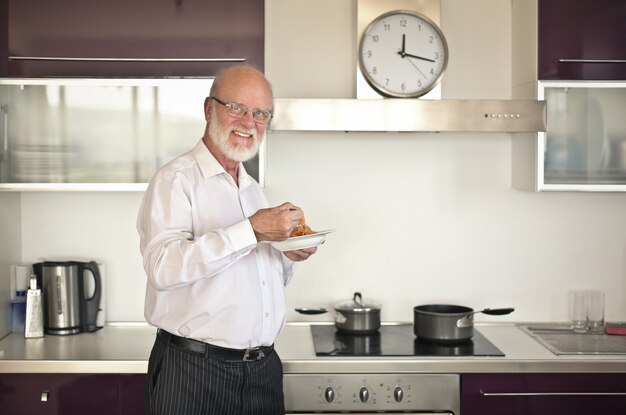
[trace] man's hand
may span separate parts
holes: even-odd
[[[301,209],[288,202],[279,206],[271,208],[261,209],[251,216],[249,218],[256,237],[258,241],[279,241],[286,240],[292,231],[298,224],[300,220],[304,216]]]
[[[287,251],[283,252],[288,258],[295,262],[302,261],[307,259],[317,251],[317,247],[310,247],[312,248],[307,248],[299,250]]]

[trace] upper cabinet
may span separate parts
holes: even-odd
[[[25,78],[37,77],[210,77],[221,69],[236,62],[252,64],[262,70],[264,65],[264,2],[256,0],[231,1],[227,0],[135,0],[83,1],[61,0],[7,0],[0,5],[0,71],[0,76]]]
[[[626,80],[626,0],[538,0],[538,80]]]
[[[204,127],[203,102],[209,91],[213,77],[219,70],[237,63],[247,63],[264,71],[264,0],[110,0],[106,1],[86,0],[0,0],[0,150],[0,190],[56,189],[67,190],[140,190],[162,164],[191,147],[201,138]],[[245,165],[249,173],[259,181],[263,180],[259,155]]]
[[[212,79],[107,79],[47,78],[43,79],[0,79],[0,190],[142,190],[159,167],[197,144],[204,133],[204,101],[212,85]],[[263,185],[264,146],[258,155],[244,163],[247,172]]]
[[[626,191],[626,119],[623,115],[626,102],[626,0],[513,0],[512,24],[513,64],[513,98],[538,99],[546,102],[546,130],[531,134],[517,134],[513,141],[513,184],[516,188],[539,191]]]

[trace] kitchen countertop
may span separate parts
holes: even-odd
[[[281,357],[285,374],[294,373],[470,373],[525,372],[593,372],[597,373],[626,372],[626,355],[555,355],[528,334],[517,324],[476,324],[475,328],[504,353],[505,357],[454,357],[426,356],[388,357],[319,357],[315,355],[310,328],[311,322],[294,322],[288,324],[276,343],[276,348]],[[129,324],[120,323],[108,325],[96,332],[69,336],[48,336],[38,339],[24,339],[21,334],[11,334],[0,340],[0,373],[146,373],[149,354],[154,341],[155,329],[144,324]]]

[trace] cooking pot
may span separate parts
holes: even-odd
[[[362,335],[375,333],[379,330],[381,323],[380,317],[381,305],[374,303],[366,303],[362,301],[362,296],[360,292],[355,292],[352,299],[338,304],[334,308],[335,313],[334,318],[336,327],[341,333],[349,334]],[[296,308],[295,311],[304,314],[311,315],[322,314],[328,311],[324,308]]]
[[[486,309],[475,311],[472,308],[456,305],[434,304],[414,306],[414,334],[421,340],[430,341],[436,343],[458,343],[470,340],[473,336],[473,316],[477,313],[482,313],[492,315],[501,315],[508,314],[514,311],[515,308]]]
[[[380,327],[380,316],[381,306],[375,303],[363,303],[361,293],[355,292],[352,300],[350,300],[340,303],[335,306],[335,325],[339,331],[352,334],[369,334],[377,332]]]

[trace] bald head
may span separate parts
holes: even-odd
[[[273,94],[271,85],[263,73],[249,65],[235,65],[222,70],[217,74],[210,91],[210,95],[228,100],[224,94],[229,94],[230,91],[236,91],[241,89],[256,90],[258,94],[262,94],[269,98],[270,102],[270,108],[273,107]]]

